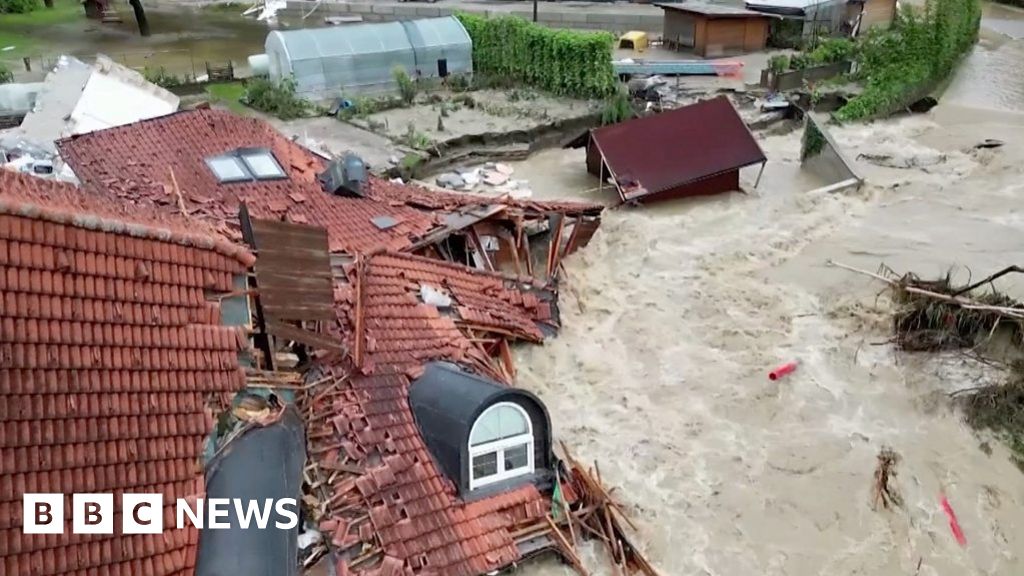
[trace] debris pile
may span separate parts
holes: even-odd
[[[1024,267],[1009,266],[976,282],[965,285],[955,285],[951,274],[934,280],[925,280],[912,273],[900,275],[884,267],[880,273],[874,273],[830,261],[835,266],[872,277],[886,283],[891,289],[894,301],[897,305],[893,318],[894,343],[904,351],[961,351],[986,364],[1004,370],[1003,382],[959,389],[949,394],[964,411],[966,421],[974,428],[992,430],[1014,451],[1013,460],[1024,470],[1024,349],[1024,304],[996,290],[993,284],[995,280],[1012,273],[1024,273]],[[999,354],[985,354],[994,347],[986,346],[997,339],[1008,344],[1009,351],[1000,350]]]
[[[435,180],[436,185],[443,188],[461,191],[507,196],[517,200],[528,199],[534,194],[528,186],[528,180],[512,180],[513,168],[507,164],[491,162],[475,168],[459,169],[439,175]]]

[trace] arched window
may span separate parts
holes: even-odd
[[[502,402],[487,408],[477,419],[472,426],[469,445],[470,464],[470,490],[489,484],[518,476],[532,473],[534,469],[534,441],[532,424],[528,415],[523,408],[514,403]]]

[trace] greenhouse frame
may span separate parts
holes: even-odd
[[[472,73],[472,42],[467,32],[456,17],[445,17],[396,22],[374,23],[271,32],[264,44],[269,61],[269,76],[275,83],[289,77],[294,77],[297,95],[309,99],[327,99],[332,97],[397,91],[393,70],[398,65],[415,79],[435,78]]]

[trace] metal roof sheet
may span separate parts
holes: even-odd
[[[639,184],[651,195],[677,186],[763,161],[767,158],[727,97],[722,96],[685,107],[655,115],[595,129],[590,135],[614,178],[621,184],[628,180]]]

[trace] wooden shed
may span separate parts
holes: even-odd
[[[737,7],[688,1],[680,4],[658,4],[664,11],[664,24],[663,37],[666,45],[677,50],[690,49],[696,54],[703,57],[712,57],[741,54],[763,50],[766,46],[771,16]]]
[[[862,33],[875,28],[888,28],[893,22],[896,15],[897,5],[896,0],[849,0],[848,5],[848,20],[855,23],[860,18],[858,33]]]

